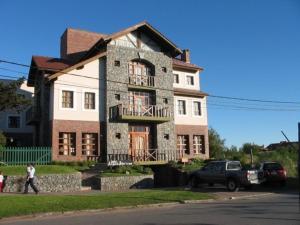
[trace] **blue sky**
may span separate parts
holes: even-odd
[[[115,0],[111,2],[107,1],[59,1],[55,0],[47,1],[26,1],[2,0],[0,4],[0,27],[1,31],[0,54],[0,59],[4,59],[29,64],[32,55],[59,56],[59,46],[60,36],[66,27],[70,27],[105,33],[111,33],[135,24],[141,21],[146,20],[180,47],[190,49],[192,62],[204,68],[201,78],[201,89],[213,95],[217,95],[259,99],[269,99],[279,101],[300,101],[300,0],[255,0],[243,1],[237,0],[161,1],[133,1]],[[254,142],[258,144],[267,144],[284,140],[280,131],[283,130],[291,140],[297,140],[297,124],[300,120],[300,105],[293,105],[235,101],[209,97],[208,109],[209,125],[216,129],[225,140],[227,145],[240,145],[245,142]],[[13,75],[17,74],[0,70],[0,74]],[[26,68],[14,67],[13,69],[27,72]],[[258,110],[236,108],[231,106],[255,108]],[[261,110],[262,109],[291,110],[287,111]],[[2,64],[0,67],[13,67]]]

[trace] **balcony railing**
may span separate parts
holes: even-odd
[[[154,87],[155,85],[155,78],[154,76],[142,75],[134,74],[130,74],[129,77],[129,84],[131,85],[147,87]]]
[[[114,119],[129,120],[138,120],[159,121],[169,121],[171,117],[171,113],[169,108],[168,106],[158,105],[152,105],[146,106],[140,105],[136,105],[118,104],[112,111],[112,116]]]
[[[31,106],[26,112],[26,117],[25,115],[26,120],[26,124],[28,124],[28,125],[39,121],[40,119],[40,110],[36,107]]]
[[[114,149],[113,151],[107,154],[108,159],[107,157],[108,163],[109,165],[113,165],[144,164],[159,164],[166,163],[170,161],[175,161],[176,159],[176,152],[174,151],[164,151],[157,149],[133,150],[125,152],[122,150],[118,150]]]

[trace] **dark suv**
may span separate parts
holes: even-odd
[[[281,186],[285,186],[286,184],[287,177],[287,173],[283,166],[280,163],[276,162],[262,162],[259,167],[259,171],[262,171],[264,175],[264,184],[273,183],[277,183],[281,185]]]

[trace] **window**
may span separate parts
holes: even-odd
[[[84,101],[84,108],[87,109],[95,109],[95,93],[89,92],[85,92],[84,95],[85,100]]]
[[[59,155],[74,156],[76,156],[76,133],[71,133],[59,132]]]
[[[73,108],[74,104],[73,93],[73,91],[62,91],[62,107],[65,108]]]
[[[8,119],[8,128],[20,128],[20,116],[9,116]]]
[[[187,85],[194,85],[194,77],[192,76],[186,76]]]
[[[168,104],[168,99],[167,98],[163,98],[163,102],[164,104]]]
[[[199,102],[195,101],[194,103],[193,101],[193,107],[194,107],[193,111],[195,116],[201,116],[201,102]]]
[[[204,154],[205,152],[204,137],[204,135],[194,135],[193,138],[193,146],[194,154],[200,154],[200,153]]]
[[[167,68],[166,67],[162,67],[162,72],[166,73],[167,72]]]
[[[185,115],[186,113],[186,102],[183,100],[178,100],[178,114],[181,115]]]
[[[179,81],[179,75],[177,74],[173,74],[174,76],[174,83],[177,83],[178,85]]]
[[[120,94],[115,94],[115,98],[116,100],[120,100]]]
[[[180,157],[182,157],[185,155],[183,154],[187,154],[191,153],[189,151],[189,136],[187,135],[178,135],[177,138],[177,150]]]
[[[114,63],[114,64],[116,67],[120,67],[120,61],[119,60],[115,60]]]
[[[96,133],[82,133],[82,155],[88,155],[86,156],[93,155],[98,155],[98,134]]]

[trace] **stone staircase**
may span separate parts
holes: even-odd
[[[107,164],[105,163],[98,163],[89,169],[82,172],[82,190],[98,190],[100,189],[99,182],[99,178],[100,172],[106,169],[107,168]]]

